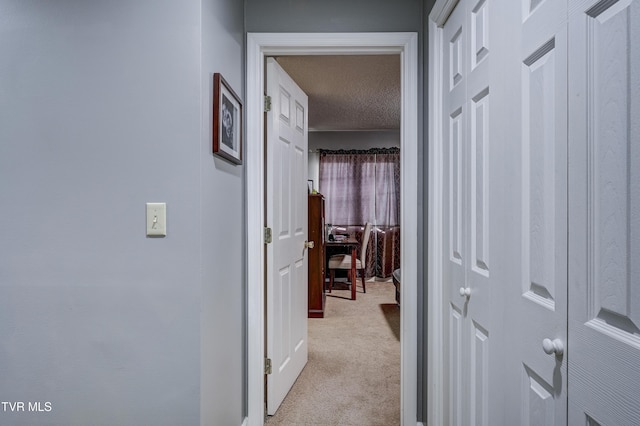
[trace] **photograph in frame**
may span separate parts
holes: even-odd
[[[214,73],[214,80],[213,109],[213,154],[223,158],[235,164],[242,164],[242,104],[239,98],[220,73]]]

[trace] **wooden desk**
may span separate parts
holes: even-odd
[[[325,240],[325,252],[328,247],[341,247],[346,249],[350,249],[351,253],[351,299],[356,301],[356,283],[357,279],[356,262],[357,250],[361,243],[356,240],[350,238],[340,241],[333,241]],[[326,258],[326,252],[325,255]]]

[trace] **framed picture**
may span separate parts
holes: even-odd
[[[213,109],[213,154],[221,157],[235,164],[242,164],[242,103],[236,93],[234,92],[220,73],[214,73],[214,80]]]
[[[308,180],[308,193],[313,193],[314,189],[314,184],[313,180]]]

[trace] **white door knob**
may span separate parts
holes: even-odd
[[[543,350],[548,354],[562,355],[564,351],[564,345],[560,339],[551,340],[546,337],[543,341]]]
[[[467,288],[461,287],[459,291],[460,295],[460,296],[465,297],[470,297],[471,291],[471,290],[468,286]]]

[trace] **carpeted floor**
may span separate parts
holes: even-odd
[[[400,425],[400,310],[395,301],[395,286],[390,282],[368,282],[366,295],[359,286],[356,301],[349,300],[350,291],[346,289],[336,289],[327,295],[325,319],[309,319],[309,361],[276,414],[268,418],[266,424],[271,425],[301,426],[306,425],[386,425]]]

